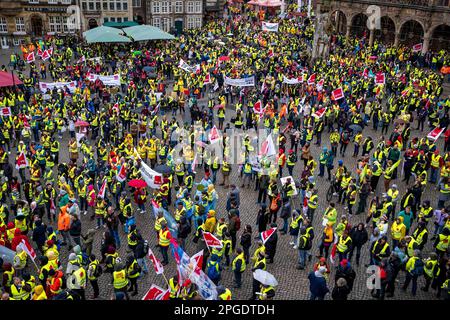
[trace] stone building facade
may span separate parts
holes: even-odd
[[[57,34],[61,36],[69,34],[72,30],[69,30],[67,21],[72,14],[69,7],[76,4],[76,0],[0,0],[0,48],[5,49],[17,46],[26,41],[27,37],[34,37],[39,38],[48,35]]]
[[[329,19],[335,31],[348,36],[353,35],[366,35],[371,46],[375,39],[396,45],[404,45],[411,46],[419,43],[423,44],[422,51],[426,52],[429,48],[436,50],[445,49],[450,50],[450,0],[444,0],[373,0],[343,0],[337,1],[321,0],[322,9],[329,12]]]

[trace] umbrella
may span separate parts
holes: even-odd
[[[134,179],[132,180],[127,184],[131,187],[138,188],[143,188],[147,186],[147,184],[144,180],[140,179]]]
[[[11,73],[7,72],[0,71],[0,87],[5,87],[22,84],[22,81],[15,75],[11,75]],[[13,79],[14,76],[14,81]]]
[[[121,34],[123,31],[119,29],[114,28],[105,26],[102,26],[89,30],[83,33],[83,37],[86,39],[87,43],[117,43],[132,42],[131,39]]]
[[[276,286],[279,284],[278,283],[274,276],[268,272],[260,269],[257,269],[253,274],[254,279],[258,281],[264,285],[269,286]]]
[[[352,132],[360,132],[362,131],[362,127],[361,126],[356,124],[353,124],[348,127],[352,130],[354,131]]]
[[[75,126],[78,127],[88,127],[89,125],[89,123],[84,121],[79,120],[75,122]]]
[[[159,165],[153,169],[159,173],[164,174],[168,174],[172,172],[172,170],[169,166],[165,165]]]
[[[127,36],[131,37],[136,41],[159,40],[171,40],[176,38],[174,36],[156,27],[148,25],[139,25],[135,26],[129,27],[123,29]]]

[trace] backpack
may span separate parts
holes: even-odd
[[[415,266],[411,273],[415,276],[418,276],[423,275],[424,271],[424,264],[422,260],[420,259],[416,259],[415,264]]]
[[[208,268],[207,273],[208,277],[212,280],[218,279],[220,276],[220,275],[216,269],[215,265],[210,265]]]
[[[241,221],[239,217],[236,217],[235,226],[235,231],[239,231],[241,227]]]

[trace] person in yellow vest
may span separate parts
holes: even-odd
[[[135,297],[138,293],[138,287],[137,282],[139,275],[140,277],[141,268],[134,257],[134,256],[131,255],[127,257],[127,261],[126,265],[127,275],[130,281],[130,287],[127,291],[132,291],[134,292],[130,295]]]
[[[227,288],[226,288],[221,285],[217,287],[217,292],[219,300],[232,300],[232,295],[231,291]]]
[[[259,300],[273,300],[273,298],[275,295],[275,291],[273,286],[261,284],[259,298]]]
[[[241,248],[237,248],[236,251],[236,256],[232,263],[232,270],[234,273],[234,288],[240,288],[242,284],[242,274],[246,269],[246,264],[243,251]]]
[[[403,217],[397,217],[393,223],[391,227],[392,247],[396,248],[401,240],[405,237],[406,233],[406,227],[404,223],[403,222]]]
[[[163,258],[161,262],[163,266],[167,265],[169,263],[168,260],[168,247],[169,249],[171,235],[166,222],[162,221],[161,224],[161,228],[159,232],[159,247],[161,252],[162,258]]]
[[[48,298],[43,286],[41,285],[39,285],[35,287],[34,292],[32,298],[32,300],[47,300]]]
[[[23,250],[22,247],[17,247],[16,250],[16,254],[14,258],[13,265],[16,270],[18,275],[22,275],[22,273],[26,267],[27,263],[27,255],[26,251]]]
[[[437,278],[440,274],[441,270],[439,264],[438,258],[436,254],[436,253],[432,252],[429,257],[430,258],[424,259],[424,270],[425,286],[421,287],[421,291],[428,292],[431,283],[432,288],[436,288],[437,284]]]
[[[129,296],[127,291],[129,282],[128,276],[122,261],[117,261],[114,267],[114,271],[112,275],[113,277],[113,281],[114,291],[116,294],[119,293],[123,293],[125,296],[127,300],[129,300]]]
[[[420,256],[420,250],[413,250],[412,254],[408,260],[405,267],[406,271],[406,278],[404,283],[401,289],[405,292],[410,283],[412,280],[412,296],[416,296],[417,286],[417,281],[419,276],[423,274],[424,270],[424,264]]]
[[[450,231],[448,228],[444,228],[440,234],[437,237],[434,243],[434,247],[439,258],[443,257],[446,253],[448,251],[450,240]]]

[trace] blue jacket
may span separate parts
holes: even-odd
[[[313,271],[309,273],[308,278],[310,282],[310,292],[316,296],[323,297],[329,292],[329,290],[327,286],[326,281],[324,277],[318,277],[316,276],[314,271]]]

